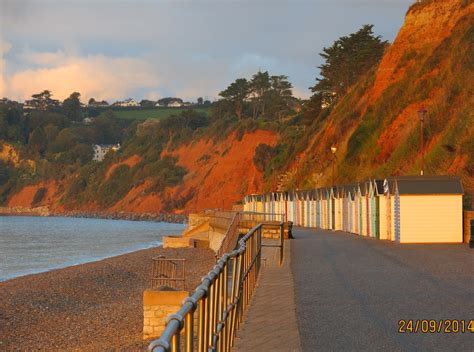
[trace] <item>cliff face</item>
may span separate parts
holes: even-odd
[[[202,139],[196,140],[173,151],[164,150],[162,156],[170,155],[176,157],[178,165],[185,167],[188,170],[183,182],[177,186],[165,189],[161,194],[145,192],[150,185],[149,180],[145,180],[143,184],[133,188],[121,199],[111,207],[106,209],[101,208],[97,203],[91,202],[74,207],[74,210],[89,212],[103,211],[107,212],[154,213],[167,212],[186,213],[198,211],[207,208],[231,208],[233,204],[241,200],[246,193],[262,192],[263,175],[255,166],[253,162],[256,147],[261,143],[275,145],[279,136],[273,132],[257,130],[246,134],[240,140],[234,133],[224,140],[216,141]],[[20,207],[29,208],[41,206],[47,206],[54,212],[60,213],[65,211],[69,208],[68,204],[63,204],[64,190],[68,188],[71,179],[66,179],[58,182],[52,181],[26,186],[9,198],[7,205],[11,207]],[[111,165],[104,174],[106,180],[118,166],[125,165],[132,167],[140,161],[140,156],[134,155]],[[41,201],[34,202],[35,196],[40,189],[45,189]]]
[[[407,72],[408,67],[412,65],[417,65],[415,58],[415,52],[422,52],[426,55],[430,55],[445,39],[453,35],[453,31],[460,19],[472,11],[472,6],[464,6],[468,1],[450,0],[445,1],[425,1],[419,4],[414,4],[407,14],[404,23],[397,36],[393,44],[384,56],[377,71],[375,81],[370,96],[370,102],[373,103],[380,99],[382,94],[385,89],[395,82],[403,79]]]
[[[292,166],[291,172],[294,176],[291,182],[301,187],[326,185],[330,183],[332,157],[329,146],[337,144],[336,167],[336,182],[349,182],[370,177],[384,177],[403,174],[419,174],[421,165],[420,128],[418,110],[423,106],[427,109],[424,132],[425,144],[425,174],[456,174],[461,176],[467,192],[474,192],[474,155],[473,82],[474,63],[472,57],[474,50],[474,5],[471,1],[458,0],[430,1],[414,4],[407,13],[404,24],[394,42],[386,52],[379,66],[356,84],[344,98],[339,101],[323,124],[319,126],[307,148]]]

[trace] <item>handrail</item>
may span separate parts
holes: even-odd
[[[253,228],[238,242],[239,247],[231,252],[223,255],[211,271],[202,278],[202,282],[196,289],[192,295],[184,300],[182,306],[178,312],[168,318],[168,322],[160,338],[151,342],[148,349],[153,352],[180,351],[181,346],[180,336],[184,328],[184,347],[187,352],[194,351],[196,346],[198,352],[211,351],[229,351],[234,344],[235,334],[242,321],[243,314],[250,302],[250,298],[254,292],[261,265],[262,231],[262,223]],[[194,330],[194,313],[198,314],[196,334]]]
[[[229,225],[226,232],[222,242],[217,252],[216,253],[216,257],[219,258],[225,253],[229,252],[235,248],[237,244],[239,235],[239,224],[241,219],[241,215],[237,212],[234,216],[231,223]]]
[[[266,222],[271,221],[284,222],[285,220],[285,214],[281,213],[273,213],[259,212],[243,211],[245,212],[241,212],[242,216],[242,221],[251,221]]]

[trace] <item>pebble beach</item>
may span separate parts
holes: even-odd
[[[157,247],[138,251],[94,262],[12,279],[0,283],[0,351],[145,351],[149,342],[142,339],[143,317],[143,291],[149,287],[151,268],[151,258],[158,255],[163,255],[168,258],[186,258],[186,290],[191,291],[200,283],[200,279],[211,269],[215,262],[213,252],[207,249],[188,248],[182,249],[166,249]]]

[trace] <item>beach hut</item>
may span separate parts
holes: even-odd
[[[329,190],[329,203],[330,209],[329,228],[330,230],[334,230],[335,228],[336,213],[335,210],[336,204],[336,200],[335,187],[331,187]]]
[[[324,194],[326,207],[326,225],[325,229],[331,229],[332,219],[332,205],[331,188],[325,188]]]
[[[312,191],[310,190],[309,189],[306,193],[306,220],[307,218],[306,225],[308,227],[313,227],[312,224],[312,218],[311,220],[312,212]]]
[[[299,191],[297,191],[293,194],[295,195],[294,200],[294,210],[295,216],[294,214],[295,220],[295,225],[300,225],[300,210],[299,195]]]
[[[249,211],[249,207],[250,205],[249,201],[249,197],[247,194],[245,197],[244,195],[243,202],[243,211]]]
[[[334,229],[341,231],[343,228],[343,223],[344,219],[343,217],[344,197],[344,190],[342,186],[338,186],[337,188],[336,207],[336,228]]]
[[[279,220],[279,217],[278,220],[276,215],[277,213],[277,193],[273,192],[272,193],[271,201],[272,203],[271,210],[273,214],[272,219],[274,221]]]
[[[290,191],[289,193],[288,202],[288,207],[289,221],[292,221],[295,226],[296,224],[295,214],[296,212],[295,193],[294,191]]]
[[[365,236],[365,228],[364,224],[365,212],[364,210],[365,206],[365,188],[363,184],[358,184],[357,187],[357,191],[358,213],[358,234],[361,236]]]
[[[384,187],[385,209],[385,219],[386,239],[391,241],[395,241],[394,230],[394,199],[395,201],[394,192],[394,186],[395,182],[393,178],[389,178],[384,180]]]
[[[340,228],[340,212],[339,195],[338,193],[339,189],[337,186],[333,186],[332,188],[331,186],[331,229],[334,230],[339,230]]]
[[[375,213],[375,204],[373,201],[374,197],[374,193],[373,182],[369,180],[365,182],[366,192],[366,220],[367,236],[373,238],[375,238],[375,232],[373,220],[373,217]]]
[[[302,201],[301,199],[302,205],[301,203],[302,221],[302,226],[305,227],[309,227],[308,223],[309,219],[308,212],[309,212],[308,199],[308,190],[307,192],[306,190],[301,192],[302,196]]]
[[[447,176],[413,176],[411,177],[395,177],[394,184],[394,218],[395,240],[401,243],[462,243],[463,239],[462,222],[462,201],[463,189],[459,177]]]
[[[311,227],[317,227],[317,223],[316,216],[317,218],[316,210],[317,204],[316,197],[317,193],[316,190],[312,190],[311,193],[311,215],[310,213],[311,221]]]
[[[285,214],[284,205],[283,193],[281,192],[277,192],[279,193],[276,193],[277,200],[276,201],[276,212],[279,214]],[[282,220],[284,220],[283,218]]]
[[[327,229],[328,219],[328,211],[327,196],[327,192],[325,188],[321,189],[321,228],[323,229]]]
[[[349,231],[352,233],[357,234],[357,211],[356,196],[356,192],[354,187],[349,187],[348,194],[349,200],[348,198],[349,208]]]
[[[349,190],[347,186],[343,186],[343,216],[343,231],[347,232],[351,232],[350,225],[350,199]]]
[[[372,215],[372,224],[375,231],[375,238],[380,239],[387,239],[386,232],[386,204],[384,196],[384,189],[383,185],[384,181],[382,180],[373,180],[373,194],[372,205],[375,209],[375,211]]]
[[[262,195],[257,195],[256,198],[256,212],[262,213],[263,211],[264,213],[264,203],[265,205],[264,196]]]
[[[321,228],[321,211],[320,194],[319,189],[315,189],[317,190],[314,190],[315,196],[316,214],[316,228]]]

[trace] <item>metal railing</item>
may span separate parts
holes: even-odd
[[[234,217],[227,230],[221,245],[216,254],[216,257],[219,258],[223,256],[223,254],[230,252],[236,248],[238,242],[239,236],[239,226],[241,219],[241,213],[235,213]]]
[[[158,288],[162,286],[166,286],[178,289],[178,285],[181,284],[183,291],[185,288],[185,265],[186,259],[169,259],[162,256],[158,256],[153,258],[152,259],[152,267],[151,284],[151,288]]]
[[[277,213],[270,213],[254,212],[250,212],[246,211],[241,213],[241,221],[253,221],[258,223],[271,222],[276,222],[280,223],[285,221],[285,214]]]
[[[192,295],[184,300],[183,305],[177,313],[169,317],[166,327],[160,338],[151,342],[148,350],[153,352],[180,351],[181,347],[181,334],[184,328],[184,341],[183,346],[187,352],[196,350],[200,352],[209,351],[229,351],[234,344],[235,334],[242,320],[243,314],[250,302],[251,297],[254,291],[261,266],[262,232],[262,224],[259,224],[249,231],[238,243],[238,248],[222,256],[212,270],[202,279],[202,283],[198,286]],[[197,314],[197,323],[195,328],[195,314]]]

